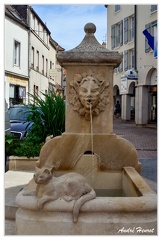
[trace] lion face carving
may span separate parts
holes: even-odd
[[[98,116],[100,112],[105,110],[106,106],[109,102],[109,83],[105,81],[103,75],[92,72],[92,70],[88,70],[88,71],[81,74],[75,74],[73,79],[70,83],[70,88],[69,101],[73,106],[73,110],[78,112],[80,116],[84,116],[86,120],[90,120],[90,109],[92,113],[92,116]]]

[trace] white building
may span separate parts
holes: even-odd
[[[45,23],[40,18],[30,5],[6,5],[5,16],[5,60],[6,88],[5,95],[8,103],[12,101],[13,104],[18,103],[28,104],[28,93],[35,94],[46,93],[53,83],[54,87],[58,85],[61,89],[61,67],[57,64],[56,59],[56,52],[65,50],[60,47],[58,43],[53,40],[50,35],[51,34]],[[22,99],[20,98],[20,94],[22,94]],[[13,17],[15,18],[13,22]],[[43,95],[40,96],[43,98]],[[16,74],[16,78],[14,77]]]
[[[129,120],[134,118],[137,125],[146,124],[151,121],[156,121],[157,119],[157,60],[154,56],[154,52],[149,45],[147,39],[143,33],[146,28],[150,34],[154,36],[155,26],[157,22],[157,5],[106,5],[107,9],[107,24],[108,28],[107,33],[107,45],[108,49],[117,51],[123,53],[123,61],[118,68],[114,70],[114,105],[118,99],[121,104],[121,118],[124,120]],[[134,117],[133,110],[135,108],[135,115]]]
[[[29,56],[30,76],[29,92],[33,94],[37,93],[38,94],[43,93],[47,93],[48,89],[49,66],[49,48],[50,50],[49,42],[50,32],[47,27],[35,12],[32,8],[32,7],[28,6],[28,15],[30,31],[29,40],[29,46],[30,52]]]
[[[28,27],[26,23],[22,19],[18,13],[9,5],[5,5],[5,32],[4,36],[5,42],[5,95],[6,101],[9,107],[10,103],[20,103],[27,104],[26,98],[26,94],[28,91],[28,82],[29,78],[28,73]]]
[[[63,83],[62,85],[63,77],[63,70],[58,63],[57,59],[56,58],[57,51],[63,51],[64,49],[55,41],[50,37],[50,41],[49,42],[50,46],[49,57],[50,64],[49,75],[49,88],[50,90],[54,89],[56,91],[63,91]]]

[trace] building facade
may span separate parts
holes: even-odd
[[[54,90],[55,92],[59,92],[58,91],[63,94],[63,87],[62,83],[63,77],[63,70],[58,63],[57,59],[56,58],[57,51],[62,51],[64,50],[61,46],[60,47],[56,41],[54,41],[50,36],[50,40],[49,42],[50,46],[49,57],[49,65],[50,63],[49,70],[49,88],[50,90]]]
[[[146,29],[153,37],[155,34],[155,26],[157,23],[157,5],[106,5],[107,9],[107,45],[108,49],[124,53],[123,54],[123,60],[119,67],[114,70],[114,89],[113,87],[114,105],[118,100],[121,105],[121,118],[124,120],[129,120],[134,119],[137,125],[141,125],[146,124],[152,121],[156,122],[157,118],[157,58],[154,54],[154,52],[149,45],[148,40],[142,32]]]
[[[29,29],[27,25],[20,16],[15,9],[9,5],[5,5],[5,31],[4,35],[5,43],[5,96],[8,107],[12,104],[18,103],[25,104],[27,103],[26,94],[28,91],[29,76],[28,71],[28,33]]]
[[[30,98],[28,93],[34,94],[38,94],[42,93],[46,94],[53,84],[55,88],[56,82],[61,88],[61,67],[56,62],[56,53],[58,50],[63,51],[64,49],[57,43],[51,38],[51,33],[45,24],[33,9],[30,5],[6,5],[5,8],[5,63],[6,87],[5,94],[8,105],[15,104],[28,104]],[[20,19],[19,20],[19,26],[17,23],[16,18]],[[7,13],[12,10],[12,15]],[[17,81],[18,75],[20,79],[19,82]],[[16,54],[17,60],[14,59]],[[14,78],[16,73],[16,79]],[[14,91],[15,95],[12,95]],[[13,15],[15,19],[13,20]],[[42,94],[42,98],[44,97]]]
[[[48,89],[49,67],[49,52],[50,48],[49,44],[50,32],[46,25],[43,22],[32,8],[33,7],[27,6],[27,18],[28,24],[30,28],[29,39],[29,71],[30,79],[29,88],[29,92],[33,94],[47,93]]]

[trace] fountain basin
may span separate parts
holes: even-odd
[[[16,196],[16,203],[18,204],[19,208],[16,214],[16,218],[17,234],[20,235],[119,235],[123,234],[134,235],[142,234],[157,235],[157,203],[156,194],[147,184],[139,174],[133,167],[124,167],[123,170],[115,173],[111,171],[101,172],[96,173],[95,178],[103,176],[103,178],[99,185],[94,185],[94,189],[101,189],[105,188],[105,196],[103,197],[99,196],[83,205],[80,211],[78,221],[77,223],[73,223],[72,212],[74,202],[65,202],[64,200],[60,199],[46,203],[42,210],[37,210],[37,198],[34,196],[23,196],[23,190]],[[106,196],[106,192],[118,192],[119,188],[124,193],[111,196]],[[30,185],[33,187],[32,179]]]

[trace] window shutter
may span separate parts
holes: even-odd
[[[119,34],[120,42],[120,46],[124,45],[123,44],[123,20],[121,20],[119,24]]]
[[[124,70],[127,70],[128,68],[128,50],[124,51]]]
[[[135,66],[135,56],[134,49],[132,49],[132,68],[136,67]]]
[[[115,25],[112,25],[111,28],[111,49],[114,49],[115,45]]]
[[[128,17],[126,18],[124,18],[124,43],[126,44],[128,41]]]

